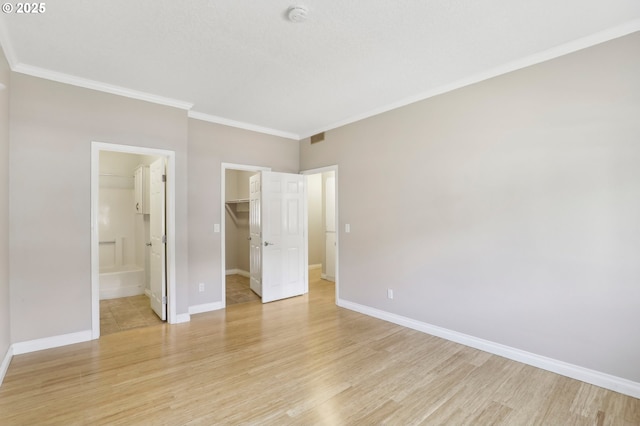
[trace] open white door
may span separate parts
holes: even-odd
[[[263,303],[304,294],[306,289],[304,255],[306,230],[304,217],[305,211],[305,181],[302,175],[262,171],[261,176],[261,186],[260,218],[262,235],[260,240],[262,277],[261,282],[262,299]]]
[[[250,177],[249,201],[250,203],[249,222],[250,238],[250,287],[257,295],[262,296],[262,243],[261,220],[261,210],[260,206],[261,200],[261,175],[257,174]]]
[[[166,253],[165,214],[165,159],[161,158],[153,162],[150,166],[150,235],[151,243],[150,266],[150,299],[151,307],[154,311],[162,320],[166,320],[167,315],[166,294]]]

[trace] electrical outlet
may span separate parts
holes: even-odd
[[[205,284],[203,283],[199,283],[199,292],[204,292],[205,288]]]
[[[387,289],[387,295],[388,299],[393,299],[393,289]]]

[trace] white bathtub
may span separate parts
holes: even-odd
[[[144,269],[134,265],[130,266],[120,266],[116,267],[100,268],[99,278],[100,300],[110,299],[144,294]]]

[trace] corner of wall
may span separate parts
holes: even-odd
[[[7,351],[1,363],[0,364],[0,384],[1,386],[9,366],[13,357],[13,348],[14,347],[10,346]]]

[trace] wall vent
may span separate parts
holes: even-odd
[[[325,133],[323,132],[321,133],[319,133],[310,137],[310,143],[312,144],[320,142],[324,140],[325,138]]]

